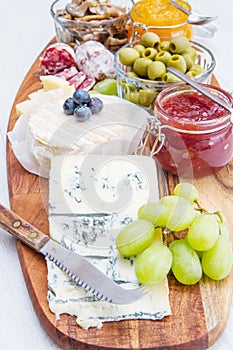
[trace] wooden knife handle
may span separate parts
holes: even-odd
[[[49,237],[34,227],[29,223],[7,208],[0,204],[0,227],[6,231],[12,234],[32,248],[36,250],[40,250],[49,239]]]

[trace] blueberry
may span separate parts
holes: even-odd
[[[84,104],[88,104],[90,100],[90,96],[88,92],[83,90],[76,90],[73,95],[74,102],[79,105]]]
[[[86,105],[80,105],[76,107],[74,111],[74,116],[76,117],[77,121],[83,122],[89,119],[92,114],[91,109]]]
[[[91,109],[92,113],[92,114],[96,114],[100,112],[103,108],[103,104],[102,100],[97,97],[92,97],[90,100],[89,104],[88,102],[88,107]]]
[[[72,115],[74,112],[74,108],[75,110],[76,105],[72,97],[68,98],[67,98],[64,103],[63,105],[63,109],[64,113],[68,115]]]

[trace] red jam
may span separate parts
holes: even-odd
[[[215,172],[224,166],[231,160],[233,152],[233,143],[232,126],[229,113],[222,107],[203,95],[186,85],[179,89],[172,87],[166,89],[161,92],[157,98],[155,109],[156,116],[161,123],[161,131],[165,136],[165,141],[163,146],[159,152],[155,154],[155,158],[162,167],[171,173],[185,177],[200,176],[207,175]],[[232,99],[230,95],[224,91],[218,88],[208,86],[209,89],[230,105],[232,105]],[[152,147],[156,139],[156,135],[152,134],[150,140]]]
[[[171,118],[189,122],[190,121],[193,123],[219,118],[226,114],[226,110],[222,107],[216,103],[205,96],[197,92],[183,92],[185,93],[178,94],[170,97],[161,103],[163,109]]]

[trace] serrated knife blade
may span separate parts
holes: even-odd
[[[6,231],[12,234],[37,252],[39,252],[52,261],[66,273],[67,273],[74,282],[81,287],[90,292],[97,298],[104,301],[116,304],[129,304],[138,300],[147,295],[144,291],[144,287],[133,289],[124,289],[107,276],[80,254],[69,250],[63,247],[51,239],[49,237],[13,212],[0,204],[0,226]]]

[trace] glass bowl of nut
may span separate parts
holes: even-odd
[[[182,82],[175,76],[167,71],[167,67],[174,67],[180,70],[191,78],[200,83],[204,83],[209,84],[216,64],[215,58],[210,50],[204,46],[196,42],[190,40],[183,36],[175,36],[168,41],[160,40],[159,36],[152,32],[145,32],[141,37],[139,41],[130,42],[119,49],[115,55],[115,60],[114,64],[117,77],[117,85],[118,95],[122,98],[137,104],[145,108],[153,115],[154,105],[158,93],[167,87],[175,83]]]
[[[130,19],[130,11],[133,4],[132,0],[70,0],[55,0],[51,6],[50,11],[54,21],[57,41],[71,45],[73,47],[89,40],[97,41],[103,44],[108,49],[115,52],[122,46],[128,42],[128,31]]]

